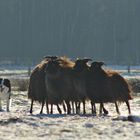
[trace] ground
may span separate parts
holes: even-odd
[[[85,115],[79,114],[81,115],[67,115],[65,114],[59,115],[56,109],[53,115],[46,115],[46,108],[44,108],[44,114],[40,115],[39,112],[41,107],[37,102],[35,104],[32,116],[29,112],[30,106],[30,100],[27,99],[27,92],[15,92],[12,96],[12,102],[10,112],[5,112],[5,105],[2,112],[0,112],[0,140],[24,140],[22,139],[31,140],[46,140],[44,139],[51,140],[93,140],[91,139],[100,140],[107,140],[111,139],[116,140],[139,140],[140,138],[140,97],[136,97],[131,101],[130,101],[133,118],[135,122],[128,121],[128,112],[125,104],[120,104],[120,111],[122,115],[118,116],[115,110],[115,106],[112,104],[106,104],[105,107],[110,111],[109,115],[105,116],[104,115],[100,116],[99,115],[95,116],[91,115],[90,105],[88,102],[86,105],[87,114]]]

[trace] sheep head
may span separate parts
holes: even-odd
[[[73,69],[78,72],[81,72],[88,69],[88,67],[87,62],[90,61],[91,61],[91,59],[85,58],[83,59],[78,59],[75,61],[75,65],[74,65]]]
[[[50,55],[42,57],[47,60],[55,60],[59,57],[57,56],[48,56]]]
[[[98,62],[96,61],[91,63],[91,67],[89,68],[94,69],[99,69],[103,66],[101,65],[104,65],[104,62]]]
[[[60,66],[59,65],[59,61],[55,60],[51,60],[47,62],[49,63],[46,64],[45,72],[51,74],[52,73],[53,74],[57,72]]]

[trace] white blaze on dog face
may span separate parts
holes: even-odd
[[[5,86],[4,83],[4,79],[2,79],[0,85],[0,92],[3,93],[7,93],[9,91],[9,87]]]

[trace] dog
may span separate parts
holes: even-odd
[[[9,111],[10,103],[11,89],[11,84],[9,79],[0,78],[0,111],[2,111],[2,105],[1,101],[4,100],[6,100],[6,111],[9,112],[10,110]]]

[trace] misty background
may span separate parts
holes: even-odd
[[[71,58],[84,57],[88,57],[94,60],[99,60],[104,61],[109,64],[140,65],[140,0],[0,0],[0,62],[7,61],[13,62],[19,64],[30,64],[38,62],[43,56],[48,55],[59,55],[57,56],[65,55]]]

